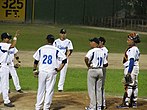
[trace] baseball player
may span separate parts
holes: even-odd
[[[9,72],[12,77],[15,88],[17,92],[22,93],[24,92],[22,91],[19,83],[19,79],[15,68],[18,68],[20,65],[21,61],[19,60],[19,56],[17,56],[18,49],[17,51],[16,47],[12,48],[9,50],[9,58],[8,56],[10,64],[9,65]],[[18,63],[15,65],[14,64],[14,57],[16,59]]]
[[[90,105],[84,109],[89,110],[101,110],[102,108],[102,89],[103,73],[103,69],[102,71],[103,66],[108,66],[108,64],[106,58],[102,49],[98,48],[99,40],[98,38],[92,38],[94,39],[90,39],[90,45],[92,49],[88,51],[88,52],[85,57],[85,61],[86,65],[88,68],[87,82],[88,86],[88,92],[90,99]]]
[[[36,110],[40,110],[42,107],[43,102],[44,100],[44,105],[43,110],[49,110],[52,102],[52,99],[54,91],[54,87],[56,79],[56,75],[64,66],[67,62],[67,59],[64,53],[60,50],[52,45],[54,41],[54,36],[52,35],[48,35],[46,39],[47,39],[47,44],[41,47],[37,50],[33,56],[34,60],[35,58],[34,64],[34,68],[33,70],[34,76],[39,78],[38,81],[38,86],[37,101],[35,107]],[[39,73],[37,70],[37,66],[39,63]],[[61,63],[59,64],[58,65],[58,60],[61,60]]]
[[[123,61],[124,68],[125,86],[125,92],[126,90],[123,101],[124,100],[123,104],[122,104],[116,107],[121,108],[128,108],[130,107],[137,108],[137,104],[138,88],[138,82],[139,66],[139,62],[140,52],[136,44],[139,43],[140,43],[140,39],[138,34],[134,33],[130,33],[128,36],[127,42],[128,46],[127,50],[125,51],[125,55]],[[130,100],[131,98],[132,96],[132,101]]]
[[[61,29],[60,32],[60,38],[56,39],[53,44],[54,46],[58,48],[66,55],[68,60],[67,61],[67,62],[63,68],[60,72],[60,76],[58,84],[58,91],[61,92],[63,91],[64,84],[67,70],[69,57],[72,53],[73,49],[73,46],[71,40],[67,39],[66,36],[66,30],[65,29]]]
[[[103,67],[103,75],[102,88],[102,96],[103,94],[102,103],[103,101],[102,106],[103,109],[107,109],[106,105],[105,96],[105,91],[104,86],[105,88],[104,84],[105,86],[106,72],[106,67]],[[99,40],[99,46],[103,51],[107,61],[108,63],[108,50],[105,45],[105,43],[106,41],[104,37],[100,37],[98,38]]]
[[[9,43],[12,36],[7,33],[2,33],[1,36],[2,42],[0,42],[0,86],[4,102],[4,106],[9,107],[14,107],[14,106],[9,99],[8,93],[9,85],[9,64],[10,62],[8,60],[9,49],[12,48],[14,48],[16,44],[17,40],[18,32],[17,30],[16,33],[14,37],[13,38],[13,42],[11,44]]]

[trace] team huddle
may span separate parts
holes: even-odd
[[[60,72],[60,76],[58,84],[58,92],[64,92],[64,83],[65,81],[69,58],[73,51],[73,46],[72,41],[65,37],[67,33],[65,29],[61,29],[59,35],[60,36],[57,40],[52,34],[47,35],[46,40],[46,45],[42,46],[35,52],[33,56],[34,60],[33,71],[34,77],[38,77],[38,84],[37,99],[35,106],[35,110],[50,110],[53,96],[57,73]],[[105,46],[106,41],[104,37],[95,37],[89,40],[91,49],[86,53],[84,60],[86,65],[88,69],[87,79],[87,83],[88,93],[90,101],[89,105],[84,110],[100,110],[107,109],[105,95],[105,87],[106,69],[108,65],[108,50]],[[9,97],[9,78],[11,75],[17,92],[22,93],[23,92],[19,83],[19,79],[17,75],[16,68],[19,67],[21,62],[17,54],[18,51],[15,46],[16,46],[17,38],[19,34],[17,30],[12,42],[11,39],[12,36],[7,33],[3,33],[1,36],[2,42],[0,42],[0,92],[2,95],[4,102],[4,106],[8,107],[12,107],[16,106],[10,102]],[[128,48],[125,53],[123,62],[124,68],[124,79],[123,83],[125,87],[125,91],[123,99],[122,104],[118,105],[117,108],[137,108],[138,85],[139,63],[140,52],[136,44],[141,42],[140,41],[139,35],[135,33],[128,34],[127,40]],[[14,57],[18,62],[15,66],[14,61]]]

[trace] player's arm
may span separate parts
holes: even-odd
[[[13,41],[10,46],[10,48],[14,48],[16,44],[17,40],[17,38],[19,35],[19,30],[17,30],[14,37],[13,36]]]
[[[37,68],[39,61],[35,60],[34,59],[33,71],[34,77],[38,77],[39,72],[38,72]]]
[[[128,74],[131,74],[132,71],[134,66],[134,58],[130,58],[129,66],[128,70]]]
[[[85,57],[85,60],[84,58],[86,66],[89,68],[90,67],[89,58],[87,57]]]
[[[58,73],[64,66],[67,62],[67,59],[64,59],[60,65],[59,68],[55,68],[55,69]]]
[[[73,50],[71,49],[72,50],[68,50],[67,53],[67,57],[68,57],[72,54]]]

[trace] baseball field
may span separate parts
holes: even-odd
[[[57,83],[55,86],[55,92],[54,96],[51,110],[84,110],[84,107],[88,105],[89,101],[87,90],[87,69],[84,63],[84,57],[86,53],[89,49],[89,38],[102,36],[106,38],[106,45],[109,50],[109,66],[107,70],[107,75],[105,88],[106,94],[106,99],[108,110],[116,110],[116,106],[121,103],[122,99],[121,98],[123,94],[124,90],[121,81],[123,74],[122,58],[124,52],[127,47],[126,39],[128,33],[133,32],[131,31],[117,30],[100,28],[80,26],[76,26],[64,25],[65,26],[57,25],[41,25],[35,24],[37,25],[23,24],[0,24],[0,33],[7,32],[13,35],[18,28],[20,31],[20,37],[18,40],[17,47],[19,51],[18,55],[19,55],[22,63],[20,68],[17,70],[20,81],[21,86],[24,92],[23,94],[16,93],[12,80],[10,80],[10,89],[11,87],[10,100],[15,104],[15,108],[8,109],[3,106],[2,95],[0,98],[0,110],[33,110],[36,102],[37,82],[37,78],[34,78],[32,72],[33,60],[32,55],[40,46],[45,44],[45,38],[47,34],[53,34],[57,39],[59,35],[59,30],[63,27],[67,29],[67,36],[73,43],[74,47],[74,51],[71,57],[69,62],[69,66],[65,83],[64,92],[60,93],[57,92]],[[141,37],[141,42],[138,46],[141,52],[140,64],[139,85],[139,91],[138,108],[135,110],[145,110],[147,106],[147,81],[146,83],[147,77],[147,62],[146,64],[147,58],[147,33],[143,32],[138,32]],[[57,75],[57,82],[59,78]],[[133,110],[132,108],[128,110]]]

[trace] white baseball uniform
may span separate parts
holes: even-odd
[[[131,71],[131,76],[133,81],[132,83],[128,85],[127,95],[128,93],[128,95],[125,101],[128,102],[129,102],[130,98],[132,94],[133,93],[134,93],[134,97],[133,101],[137,101],[138,91],[138,80],[139,68],[139,64],[138,60],[139,62],[140,52],[137,46],[133,46],[133,47],[127,49],[126,53],[125,51],[125,56],[126,62],[125,60],[123,66],[124,64],[124,74],[125,76],[128,72],[130,60],[132,58],[134,59],[134,63],[132,73]]]
[[[44,110],[48,110],[49,109],[52,102],[52,99],[54,91],[54,87],[56,79],[56,73],[57,73],[55,69],[56,68],[58,68],[58,60],[60,59],[61,61],[67,58],[66,57],[58,48],[57,48],[51,45],[46,45],[41,47],[34,53],[33,58],[38,61],[39,61],[39,71],[38,88],[37,99],[36,106],[36,110],[40,110],[42,106],[43,101],[44,99]]]
[[[102,106],[106,107],[105,94],[105,87],[104,89],[105,85],[106,73],[106,67],[103,67],[103,79],[102,86],[103,92],[102,90],[103,100],[102,98],[103,102]],[[101,48],[103,50],[104,54],[105,58],[106,56],[107,63],[108,61],[108,50],[105,46]]]
[[[10,103],[9,96],[8,97],[9,82],[9,66],[8,66],[10,62],[8,62],[8,51],[10,47],[11,44],[6,43],[2,43],[1,41],[0,46],[0,86],[4,102],[6,104]]]
[[[89,50],[85,57],[87,57],[89,60],[89,62],[91,65],[88,71],[87,79],[88,87],[88,92],[90,99],[90,103],[89,107],[94,109],[96,108],[96,104],[97,102],[97,107],[100,108],[101,108],[102,104],[102,84],[103,76],[103,72],[102,67],[103,69],[103,64],[107,64],[107,61],[105,55],[104,57],[104,52],[99,48],[94,48],[90,50]]]
[[[14,66],[14,57],[15,59],[14,55],[19,51],[15,48],[16,47],[12,48],[9,50],[9,55],[8,59],[10,63],[9,66],[9,73],[11,74],[15,88],[18,92],[19,89],[20,91],[21,89],[18,76],[16,70]]]
[[[55,40],[53,44],[54,46],[58,48],[65,54],[66,54],[67,50],[73,50],[73,46],[71,41],[70,40],[66,38],[65,40],[62,40],[59,38]],[[58,84],[58,90],[63,90],[65,80],[66,76],[67,69],[68,65],[68,59],[67,62],[60,72],[60,78]]]

